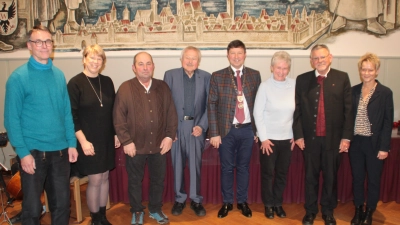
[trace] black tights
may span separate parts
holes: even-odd
[[[87,202],[88,207],[90,211],[94,213],[98,212],[100,207],[102,207],[106,206],[108,198],[109,190],[109,181],[108,179],[109,175],[109,171],[106,172],[98,174],[88,175],[89,179],[89,181],[86,192]]]

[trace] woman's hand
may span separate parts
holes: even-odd
[[[83,142],[85,143],[81,143],[82,151],[83,149],[84,154],[88,156],[92,156],[95,155],[94,147],[92,143],[88,141]]]
[[[113,147],[118,148],[122,145],[121,144],[117,136],[117,135],[114,136],[114,140],[115,146]]]
[[[270,147],[275,145],[271,142],[271,141],[267,139],[268,140],[262,141],[261,145],[261,149],[263,154],[267,154],[268,156],[273,153],[272,147]]]

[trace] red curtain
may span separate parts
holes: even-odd
[[[219,204],[223,202],[220,188],[220,167],[218,150],[213,148],[207,140],[202,159],[202,177],[201,192],[204,198],[203,203]],[[400,138],[392,138],[392,148],[387,159],[385,161],[381,181],[381,190],[380,199],[384,202],[395,201],[400,204]],[[300,203],[304,202],[304,161],[301,149],[295,148],[292,153],[291,162],[287,179],[287,184],[284,193],[284,203]],[[122,148],[116,149],[116,168],[110,172],[110,198],[112,202],[120,202],[129,203],[127,173],[125,167],[125,155]],[[352,187],[352,180],[351,169],[347,153],[341,153],[341,164],[338,174],[338,200],[342,202],[347,202],[353,200]],[[258,145],[254,143],[253,152],[250,164],[250,178],[248,198],[248,203],[262,203],[261,199],[259,153]],[[167,164],[164,190],[163,197],[163,202],[174,202],[173,177],[171,154],[167,153]],[[147,165],[142,185],[143,201],[147,201],[149,193],[149,183]],[[185,170],[185,181],[187,192],[189,191],[189,173],[187,167]],[[323,181],[321,176],[320,181]]]

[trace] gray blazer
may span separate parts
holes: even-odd
[[[205,134],[208,128],[207,105],[207,101],[209,89],[211,74],[203,70],[197,69],[194,74],[196,81],[195,99],[194,106],[194,126],[200,126],[203,130],[203,137],[205,137]],[[184,72],[183,68],[177,68],[165,72],[164,81],[167,83],[171,90],[173,98],[175,104],[178,117],[178,132],[183,120],[184,114],[184,86],[183,76]]]

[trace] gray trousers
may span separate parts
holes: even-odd
[[[182,122],[181,126],[178,129],[177,136],[178,140],[174,142],[171,150],[173,170],[174,172],[174,181],[175,201],[183,203],[187,200],[187,194],[185,190],[185,186],[184,169],[186,165],[186,160],[188,161],[190,180],[190,185],[189,198],[197,203],[201,203],[203,198],[200,194],[201,180],[201,174],[202,154],[204,147],[204,134],[198,137],[194,137],[192,133],[194,122],[193,120],[187,120]]]

